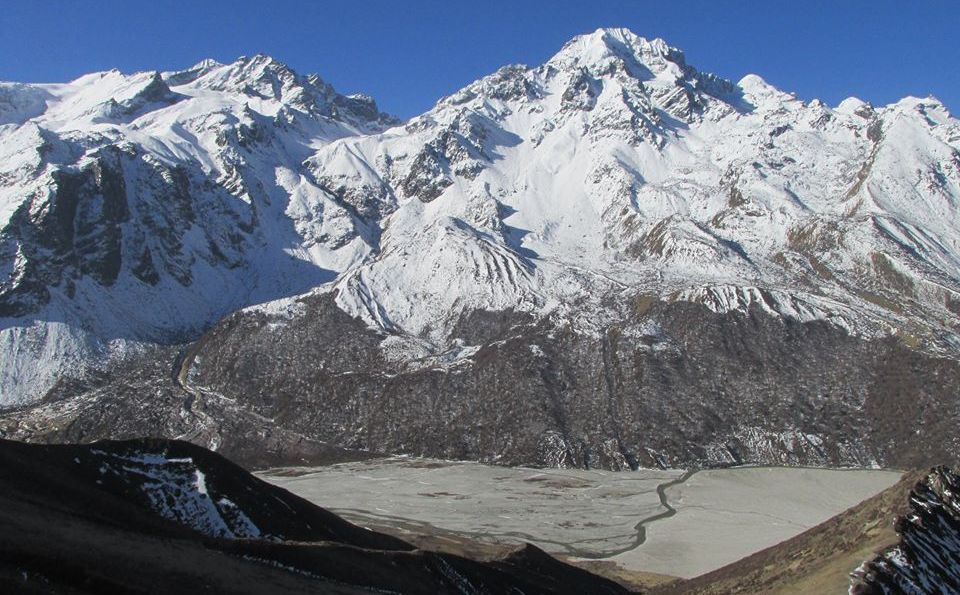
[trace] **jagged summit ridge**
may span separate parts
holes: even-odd
[[[528,99],[542,98],[552,79],[561,78],[565,83],[563,98],[567,106],[593,107],[593,96],[603,85],[603,81],[620,83],[632,97],[624,97],[629,102],[644,102],[637,95],[664,96],[674,87],[679,87],[689,95],[688,100],[698,94],[712,95],[724,100],[737,109],[749,108],[739,100],[740,91],[730,82],[713,75],[701,73],[686,63],[683,52],[660,39],[648,40],[638,36],[625,28],[602,29],[574,38],[544,64],[535,68],[518,65],[507,66],[490,76],[482,79],[439,103],[460,104],[479,96],[494,100],[524,97]],[[692,115],[678,111],[684,118]]]
[[[651,40],[638,36],[627,28],[601,28],[591,33],[578,36],[566,43],[561,50],[547,61],[545,65],[561,69],[584,67],[598,73],[609,72],[614,64],[625,64],[635,67],[640,67],[654,74],[673,68],[673,74],[680,74],[686,66],[684,55],[680,49],[670,46],[661,37]],[[633,73],[642,75],[643,71]]]
[[[400,129],[376,137],[346,139],[320,150],[310,161],[318,177],[341,181],[347,194],[385,197],[393,231],[406,228],[401,222],[409,212],[411,229],[425,227],[433,217],[453,217],[475,230],[477,238],[492,237],[519,259],[535,254],[536,282],[529,287],[504,279],[519,292],[504,305],[551,303],[545,280],[558,273],[570,283],[571,263],[604,273],[629,286],[643,286],[651,278],[683,293],[688,283],[775,288],[786,283],[812,303],[825,298],[842,305],[849,289],[809,291],[812,284],[835,281],[834,266],[857,275],[868,268],[888,282],[894,277],[878,272],[885,260],[914,242],[898,243],[904,232],[927,246],[911,254],[927,254],[913,266],[937,268],[956,280],[955,257],[935,256],[942,241],[892,229],[921,227],[942,238],[954,235],[951,200],[936,199],[917,211],[903,164],[930,150],[916,171],[952,170],[955,120],[934,104],[908,107],[909,100],[882,109],[850,101],[834,110],[818,101],[806,103],[752,75],[735,84],[697,71],[663,40],[648,41],[622,29],[604,29],[573,39],[542,67],[511,66],[473,83]],[[442,295],[463,302],[471,289],[437,291],[438,310],[423,318],[435,329],[436,317],[451,304]],[[370,310],[371,293],[363,289],[357,305],[349,306],[350,292],[340,294],[341,305],[360,315]],[[902,175],[873,184],[876,160],[884,161]],[[884,317],[872,297],[862,308]],[[955,188],[956,181],[944,176],[942,188]],[[453,275],[469,285],[470,275]],[[389,301],[407,294],[396,290]],[[912,145],[922,137],[925,149]],[[376,257],[362,266],[376,267]],[[946,304],[946,294],[932,300]],[[563,272],[547,273],[556,264]]]

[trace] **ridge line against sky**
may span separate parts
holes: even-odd
[[[834,2],[747,2],[691,0],[683,4],[640,0],[617,0],[532,2],[495,0],[466,2],[423,0],[404,3],[375,0],[354,4],[284,0],[198,0],[190,4],[173,0],[133,3],[117,0],[5,0],[0,6],[0,80],[26,82],[65,82],[88,72],[117,68],[123,71],[184,69],[206,57],[229,63],[241,55],[269,54],[303,74],[317,73],[343,93],[364,93],[375,97],[382,109],[405,118],[427,111],[438,99],[509,63],[541,64],[572,37],[603,27],[626,27],[647,38],[660,37],[684,51],[693,67],[736,81],[752,72],[805,100],[820,98],[832,106],[852,95],[882,106],[908,95],[937,97],[949,107],[960,111],[960,46],[955,37],[960,28],[960,3],[935,0],[907,3],[890,0]]]

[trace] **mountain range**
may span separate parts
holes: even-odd
[[[835,106],[799,99],[750,74],[736,83],[694,69],[680,50],[622,29],[604,29],[574,38],[542,66],[507,66],[438,101],[430,111],[404,122],[380,112],[369,96],[340,94],[316,75],[303,76],[268,56],[244,57],[229,65],[206,60],[182,72],[94,73],[65,84],[0,83],[0,436],[45,443],[153,435],[190,440],[252,466],[395,452],[509,464],[626,468],[756,463],[911,467],[959,461],[956,386],[960,386],[960,124],[935,98],[907,98],[885,107],[850,98]]]

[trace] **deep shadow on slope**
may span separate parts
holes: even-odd
[[[0,440],[0,582],[28,593],[130,593],[153,592],[260,593],[312,592],[357,593],[379,590],[408,593],[511,593],[625,593],[620,586],[558,561],[530,545],[493,561],[477,562],[461,557],[422,551],[398,539],[354,526],[333,514],[254,477],[218,455],[188,443],[153,439],[88,445],[35,446]]]

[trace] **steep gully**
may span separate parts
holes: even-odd
[[[204,440],[210,450],[217,451],[222,441],[219,425],[211,416],[204,411],[204,400],[214,399],[219,401],[239,414],[253,419],[257,422],[264,424],[272,424],[275,420],[250,411],[238,405],[235,400],[217,392],[192,384],[189,377],[189,373],[196,356],[196,350],[188,347],[180,351],[173,363],[171,377],[175,384],[187,394],[184,409],[198,418],[200,427],[197,431],[179,436],[175,439],[190,441],[197,439]],[[204,437],[204,431],[210,432],[209,436]]]

